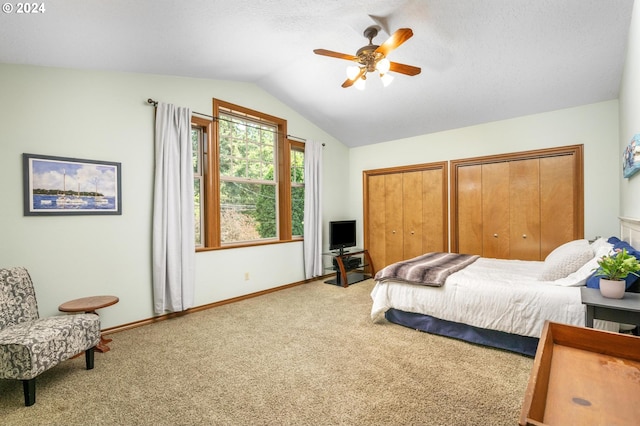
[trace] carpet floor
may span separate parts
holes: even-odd
[[[95,369],[84,370],[84,356],[69,360],[42,374],[37,380],[37,403],[31,407],[24,407],[21,381],[0,380],[0,423],[10,425],[409,425],[513,425],[517,423],[533,360],[523,356],[416,331],[387,322],[373,323],[370,318],[372,279],[343,288],[317,281],[234,303],[110,335],[113,340],[108,353],[96,353]]]

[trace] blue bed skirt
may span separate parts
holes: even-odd
[[[507,350],[531,357],[535,357],[539,339],[533,337],[517,335],[494,330],[490,330],[459,323],[443,320],[427,315],[412,313],[394,309],[386,310],[385,317],[388,321],[414,329],[443,336],[450,337],[477,344]]]

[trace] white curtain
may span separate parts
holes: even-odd
[[[194,211],[194,187],[191,136],[191,109],[158,102],[156,114],[155,145],[155,171],[152,244],[154,310],[156,314],[183,311],[193,306],[195,279],[194,274],[195,252]]]
[[[305,163],[304,173],[305,185],[304,208],[304,258],[305,278],[308,279],[322,275],[323,270],[322,265],[322,170],[322,144],[308,139],[305,144]]]

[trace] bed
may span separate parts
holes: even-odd
[[[372,301],[371,317],[374,322],[387,321],[415,329],[520,353],[529,356],[534,356],[545,321],[581,326],[585,325],[585,307],[581,304],[580,287],[599,280],[594,275],[598,258],[614,250],[620,240],[615,238],[609,239],[599,238],[592,242],[585,240],[575,240],[557,248],[543,261],[526,261],[494,259],[477,257],[458,270],[454,269],[434,282],[417,284],[405,275],[389,272],[389,268],[410,270],[410,266],[394,264],[379,271],[375,277],[376,283],[371,293]],[[636,244],[640,243],[640,222],[623,218],[621,222],[621,237]],[[597,320],[594,327],[617,332],[620,324]]]

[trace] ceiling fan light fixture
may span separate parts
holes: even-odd
[[[347,77],[351,80],[354,81],[360,72],[360,67],[353,65],[352,66],[348,66],[346,70]]]
[[[381,75],[386,74],[389,70],[391,65],[389,60],[385,57],[380,60],[376,63],[376,69]]]
[[[388,74],[381,74],[380,77],[384,87],[387,87],[393,81],[394,77],[391,75],[387,73]]]
[[[414,35],[410,28],[401,28],[397,30],[381,45],[373,44],[373,39],[378,33],[381,27],[375,26],[370,26],[365,30],[364,35],[369,41],[369,44],[360,48],[355,55],[350,55],[323,49],[316,49],[312,52],[316,54],[350,61],[355,62],[359,66],[351,66],[346,69],[348,79],[341,84],[344,89],[355,85],[359,90],[363,90],[365,85],[366,74],[377,72],[382,80],[385,87],[389,85],[394,77],[387,75],[393,66],[393,72],[410,76],[414,76],[421,73],[421,68],[409,65],[391,62],[387,58],[388,54]]]

